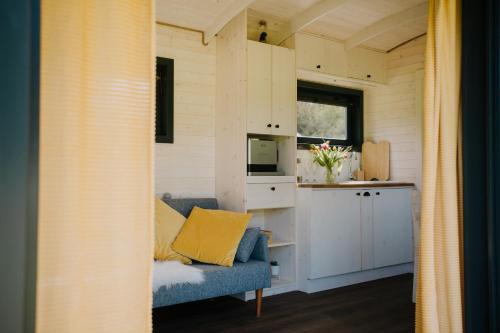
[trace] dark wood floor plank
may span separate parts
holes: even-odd
[[[399,276],[312,294],[295,292],[264,298],[261,318],[255,318],[255,301],[243,302],[231,297],[223,297],[161,308],[153,310],[153,325],[155,333],[197,332],[238,333],[270,332],[277,333],[317,333],[321,332],[350,333],[368,333],[372,332],[397,333],[414,331],[414,306],[411,301],[412,289],[412,274],[406,274]]]

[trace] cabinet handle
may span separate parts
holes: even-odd
[[[376,195],[380,195],[380,192],[376,192]]]
[[[371,74],[367,74],[367,76],[366,74],[367,78],[371,78]]]
[[[277,189],[275,187],[271,187],[270,189],[271,191],[275,191]]]
[[[319,69],[321,68],[321,65],[317,65],[316,68]]]
[[[272,127],[272,124],[267,124],[267,127],[270,128]]]
[[[359,191],[357,194],[356,192],[356,196],[360,196],[360,195]]]
[[[364,192],[363,196],[367,197],[371,196],[369,192]]]
[[[279,128],[280,126],[278,123],[276,126],[275,124],[275,128]]]

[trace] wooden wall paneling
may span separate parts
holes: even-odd
[[[215,139],[215,192],[222,209],[245,211],[246,150],[246,135],[247,83],[247,15],[245,10],[228,23],[217,35],[216,96]]]
[[[156,31],[157,35],[157,56],[174,59],[174,144],[159,143],[155,145],[155,193],[161,193],[168,192],[175,196],[181,197],[196,196],[206,196],[213,197],[215,193],[215,124],[216,82],[216,42],[204,47],[200,42],[200,34],[182,29],[157,25]]]

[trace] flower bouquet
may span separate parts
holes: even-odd
[[[330,146],[328,140],[319,146],[315,145],[311,145],[310,150],[313,155],[313,162],[325,168],[325,181],[328,183],[333,183],[335,180],[334,170],[335,168],[339,176],[342,169],[344,159],[345,160],[349,158],[349,153],[352,149],[352,146],[344,147],[346,148],[335,146]]]

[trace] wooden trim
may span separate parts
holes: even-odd
[[[427,35],[426,31],[425,33],[420,34],[405,41],[397,45],[386,51],[386,53],[389,53],[400,47],[401,47],[415,40],[419,39],[419,38]]]
[[[255,291],[256,301],[256,317],[258,318],[261,316],[262,302],[263,289],[259,289]]]
[[[418,5],[396,13],[386,17],[358,31],[345,41],[345,49],[347,50],[351,49],[388,31],[398,27],[405,23],[427,16],[428,8],[427,2]]]
[[[298,186],[300,188],[317,188],[321,189],[330,188],[342,189],[343,188],[380,188],[403,187],[414,187],[415,185],[414,183],[404,182],[394,182],[388,181],[390,182],[384,181],[380,182],[372,181],[352,181],[348,182],[336,183],[331,184],[327,183],[299,183]]]
[[[167,23],[169,22],[156,21],[155,23],[162,26],[175,28],[189,31],[199,33],[201,34],[201,41],[204,46],[206,46],[209,44],[204,42],[205,37],[204,36],[204,31],[187,27],[173,24]]]
[[[303,29],[319,19],[323,17],[342,5],[348,2],[350,0],[322,0],[307,9],[294,17],[287,23],[280,39],[277,44],[280,44],[295,33]]]
[[[211,25],[204,30],[204,37],[203,35],[204,44],[207,45],[218,32],[230,21],[249,6],[249,5],[256,0],[234,0],[228,7],[224,9],[222,13],[215,18]]]

